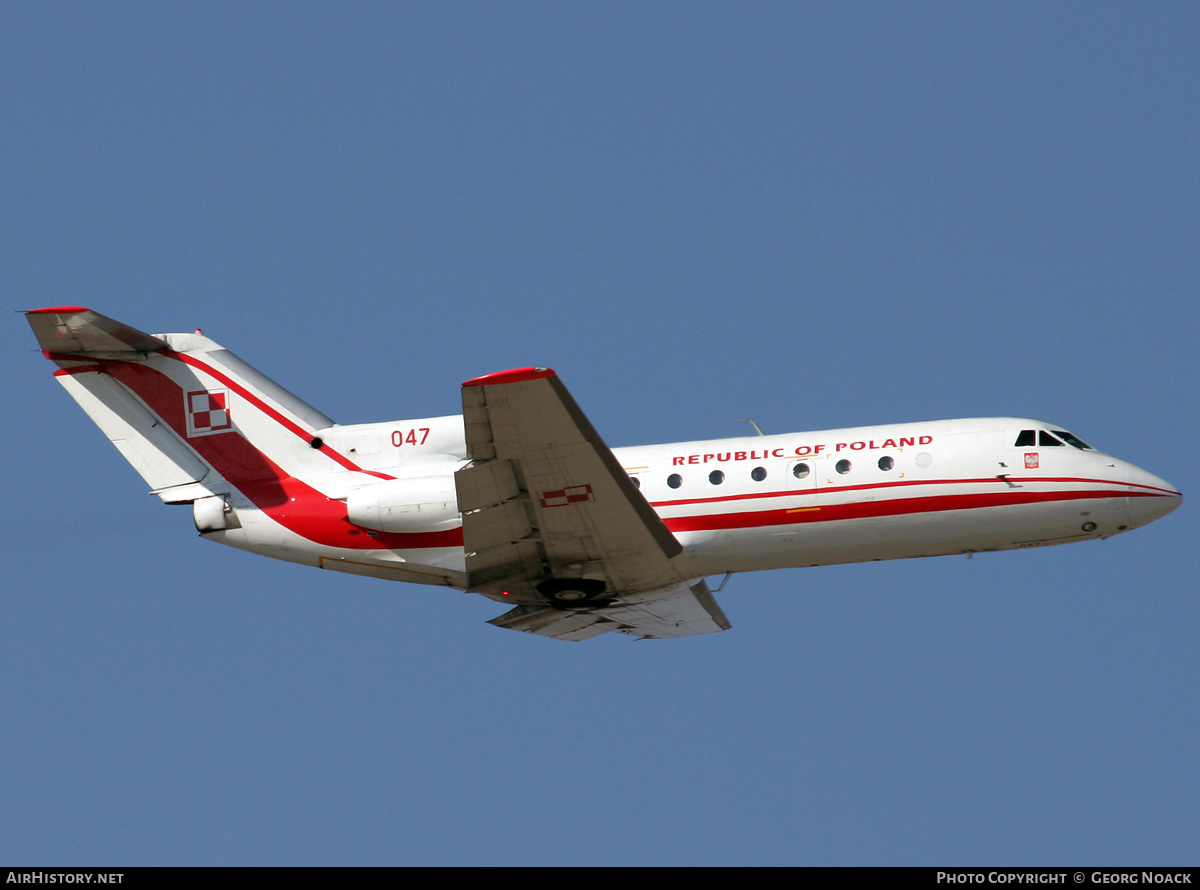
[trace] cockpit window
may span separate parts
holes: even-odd
[[[1014,444],[1014,447],[1033,447],[1036,443],[1036,431],[1031,429],[1020,431]]]
[[[1061,446],[1064,444],[1045,430],[1039,430],[1038,443],[1040,447],[1055,446]]]
[[[1071,446],[1084,450],[1095,450],[1090,446],[1069,432],[1060,430],[1053,430],[1053,433]]]

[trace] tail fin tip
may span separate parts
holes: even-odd
[[[25,314],[43,352],[52,358],[56,355],[80,356],[155,352],[170,347],[166,341],[84,307],[62,306],[27,310]]]

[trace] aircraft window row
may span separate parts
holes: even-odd
[[[1051,433],[1045,430],[1038,430],[1029,429],[1020,431],[1014,443],[1014,447],[1047,447],[1062,446],[1064,442],[1081,450],[1095,450],[1080,439],[1067,431],[1055,430]]]
[[[709,474],[708,479],[711,484],[716,485],[722,484],[726,478],[726,474],[720,470],[714,470]],[[765,467],[756,467],[751,471],[750,475],[753,480],[757,482],[765,481],[767,474]]]
[[[810,476],[812,469],[809,463],[797,462],[792,467],[792,475],[797,479],[804,479]],[[895,460],[890,455],[878,458],[877,465],[881,471],[887,472],[895,469]],[[713,485],[721,485],[726,481],[727,475],[723,470],[713,470],[708,475],[708,482]],[[761,482],[767,480],[768,472],[765,467],[759,466],[752,469],[750,473],[751,479],[756,482]],[[835,464],[835,469],[838,474],[845,475],[852,470],[852,461],[843,458]],[[667,477],[667,485],[673,489],[679,489],[683,483],[683,477],[676,472]],[[636,488],[641,488],[640,480],[634,476],[629,477]]]
[[[714,470],[709,474],[708,479],[711,484],[716,485],[722,484],[726,478],[726,474],[720,470]],[[764,481],[767,477],[767,470],[761,466],[753,469],[750,474],[751,478],[757,482]]]

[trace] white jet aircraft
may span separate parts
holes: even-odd
[[[609,449],[552,370],[533,366],[471,379],[462,385],[463,415],[340,426],[198,332],[150,335],[82,307],[52,307],[25,313],[45,355],[59,366],[55,376],[166,504],[189,504],[202,537],[272,557],[354,574],[449,587],[477,593],[512,607],[490,623],[563,640],[583,640],[612,630],[643,638],[680,637],[730,628],[704,578],[736,572],[1023,548],[1103,538],[1149,523],[1179,506],[1181,493],[1160,478],[1096,450],[1056,425],[1016,418],[964,419]]]

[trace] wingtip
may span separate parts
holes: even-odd
[[[521,382],[555,376],[555,372],[551,369],[543,367],[527,367],[498,372],[474,378],[463,383],[462,387],[475,386],[483,386]]]

